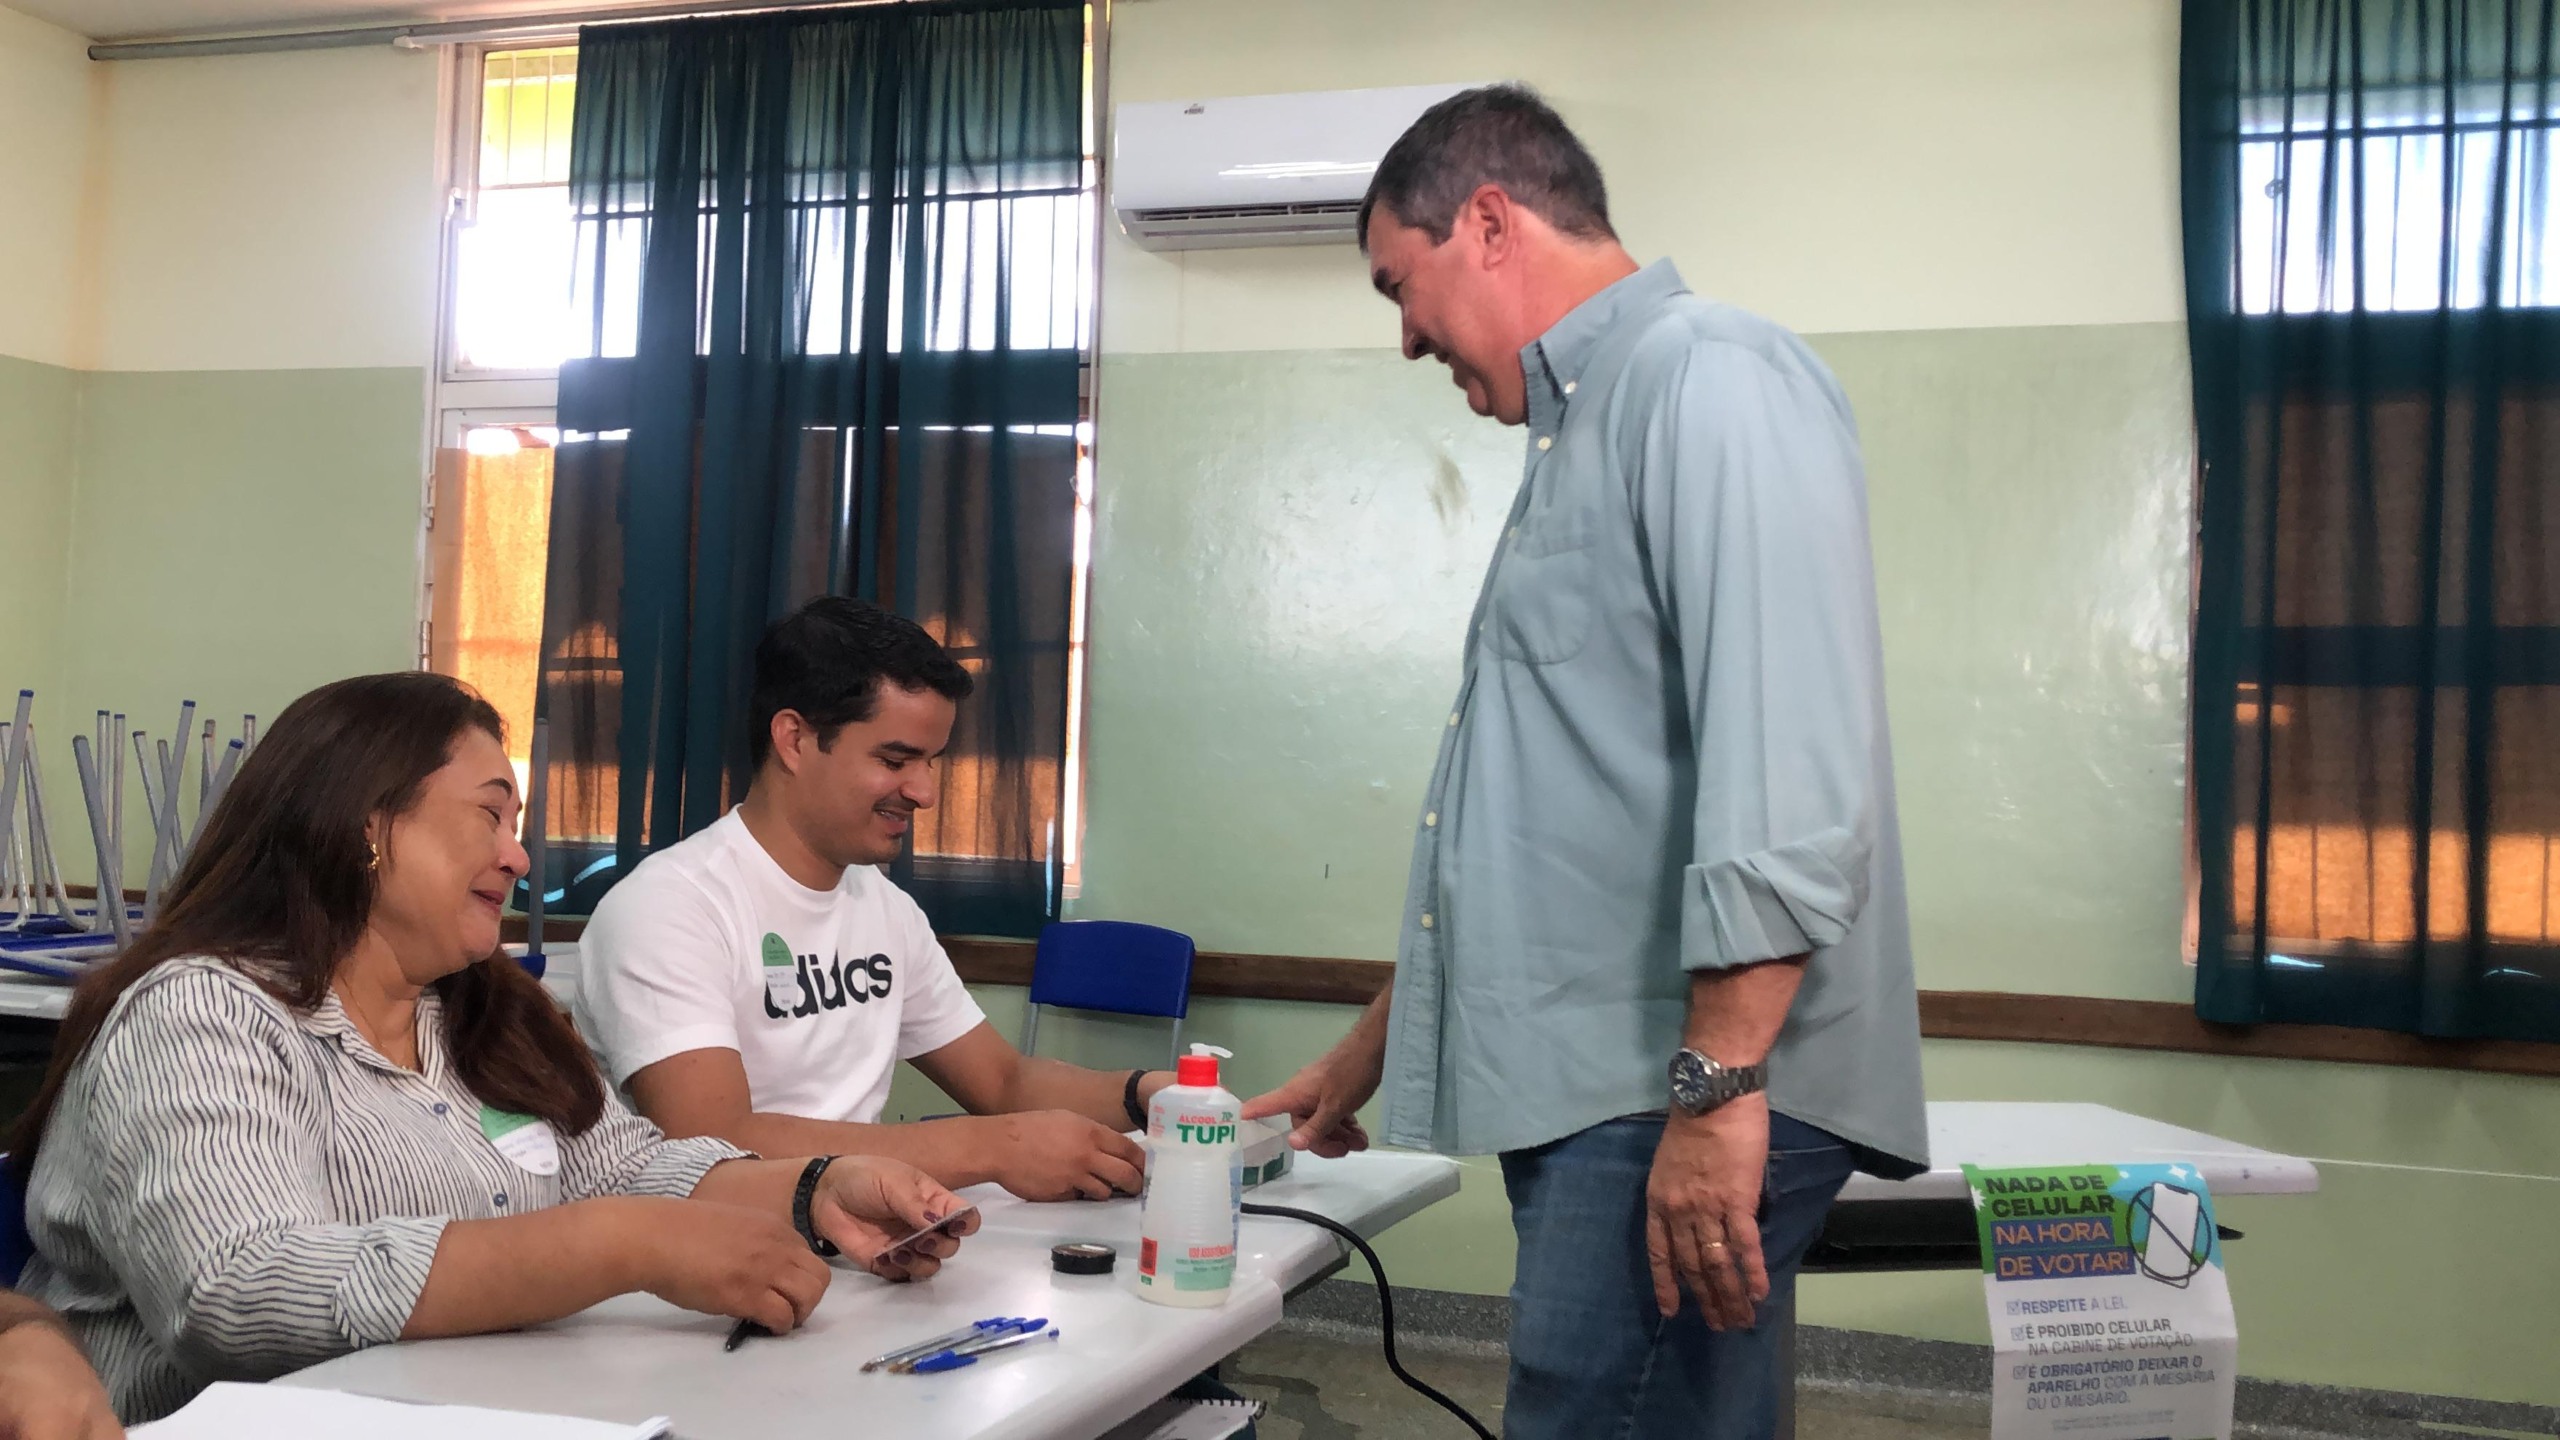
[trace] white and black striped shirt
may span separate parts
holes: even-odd
[[[559,1137],[557,1173],[539,1176],[500,1154],[484,1133],[481,1103],[465,1089],[446,1056],[437,997],[422,996],[416,1018],[420,1071],[393,1066],[359,1035],[333,994],[308,1015],[291,1010],[224,962],[194,957],[161,965],[122,996],[63,1090],[31,1176],[26,1217],[36,1250],[21,1287],[61,1311],[80,1335],[128,1424],[166,1415],[215,1379],[264,1379],[399,1336],[423,1287],[447,1221],[505,1216],[602,1195],[687,1196],[712,1165],[747,1153],[715,1139],[670,1140],[608,1093],[604,1117],[580,1137]]]

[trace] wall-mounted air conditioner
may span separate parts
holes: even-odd
[[[1123,104],[1114,108],[1110,198],[1123,229],[1144,248],[1169,249],[1324,243],[1354,239],[1357,207],[1387,147],[1429,106],[1470,86],[1450,84]]]

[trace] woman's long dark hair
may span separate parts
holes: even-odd
[[[327,995],[336,966],[364,934],[377,893],[366,831],[370,821],[405,814],[470,729],[503,740],[503,721],[486,701],[458,680],[421,671],[354,677],[317,688],[286,707],[245,763],[209,818],[153,923],[125,951],[78,982],[42,1086],[11,1140],[12,1162],[27,1176],[68,1074],[88,1049],[118,997],[164,961],[207,954],[229,963],[290,1008],[309,1012]],[[501,958],[469,966],[435,982],[453,1068],[472,1093],[491,1107],[540,1117],[567,1134],[582,1133],[603,1114],[604,1087],[585,1046],[539,984],[517,965]]]

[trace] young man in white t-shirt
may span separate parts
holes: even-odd
[[[1137,1192],[1144,1153],[1121,1132],[1143,1128],[1144,1105],[1172,1078],[1169,1072],[1100,1072],[1023,1055],[984,1020],[915,902],[876,869],[901,853],[915,813],[937,802],[936,766],[972,680],[919,625],[861,601],[826,596],[774,624],[756,650],[751,722],[756,770],[744,802],[711,826],[644,861],[603,898],[582,937],[576,1021],[637,1108],[673,1136],[714,1135],[763,1154],[880,1154],[909,1161],[951,1187],[993,1180],[1029,1200]],[[878,1124],[896,1061],[908,1059],[972,1114],[911,1124]]]

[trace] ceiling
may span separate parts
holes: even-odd
[[[431,20],[468,19],[633,6],[652,0],[0,0],[0,4],[95,40],[118,40],[397,24]]]

